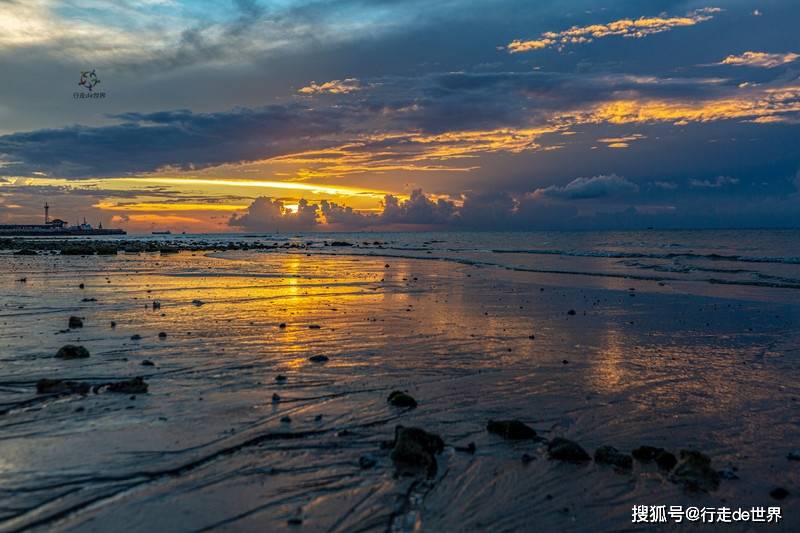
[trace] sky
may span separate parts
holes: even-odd
[[[0,223],[42,223],[45,200],[53,217],[137,231],[233,232],[391,230],[487,230],[800,227],[800,3],[793,0],[665,1],[381,0],[0,0]]]

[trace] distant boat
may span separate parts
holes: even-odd
[[[172,231],[168,230],[164,230],[166,231],[152,231],[152,234],[155,235],[170,235]]]

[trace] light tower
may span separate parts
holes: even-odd
[[[44,207],[45,211],[45,224],[46,226],[49,222],[49,206],[47,202],[46,203]]]

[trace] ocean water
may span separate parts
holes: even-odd
[[[169,242],[204,243],[223,246],[229,243],[272,243],[283,247],[290,243],[304,244],[308,253],[337,253],[438,260],[544,274],[575,276],[573,283],[598,283],[598,279],[605,278],[658,281],[683,291],[706,294],[761,295],[766,298],[783,297],[776,291],[749,291],[741,287],[800,289],[800,230],[755,230],[590,231],[488,232],[391,232],[263,234],[139,235],[123,236],[112,240],[148,240]],[[353,247],[329,247],[324,244],[336,241],[348,241]],[[708,285],[723,285],[728,287],[713,288]]]

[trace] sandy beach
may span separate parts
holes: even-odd
[[[720,507],[783,506],[782,530],[797,530],[800,520],[788,500],[779,501],[769,495],[778,486],[797,492],[800,463],[787,459],[800,442],[798,421],[800,309],[793,289],[763,288],[760,298],[692,294],[659,281],[532,273],[449,261],[364,255],[329,248],[121,254],[104,256],[2,255],[0,341],[3,368],[0,455],[0,530],[109,531],[124,523],[127,531],[223,529],[241,531],[391,531],[518,530],[584,531],[637,529],[630,516],[634,505]],[[598,448],[611,445],[624,455],[646,444],[680,456],[680,450],[695,450],[709,456],[719,487],[697,491],[654,463],[634,460],[630,469],[593,460],[574,462],[555,459],[548,445],[559,436],[576,442],[592,457]],[[422,428],[444,440],[433,472],[399,475],[392,448],[397,426]],[[536,437],[511,440],[486,430],[489,420],[518,420],[535,431]],[[36,394],[41,378],[87,383],[95,390]],[[114,393],[106,384],[142,376],[147,393]],[[416,400],[416,408],[391,406],[386,400],[392,391],[404,391]],[[53,356],[67,344],[85,347],[91,356],[72,360]],[[81,318],[82,327],[67,327],[70,316]]]

